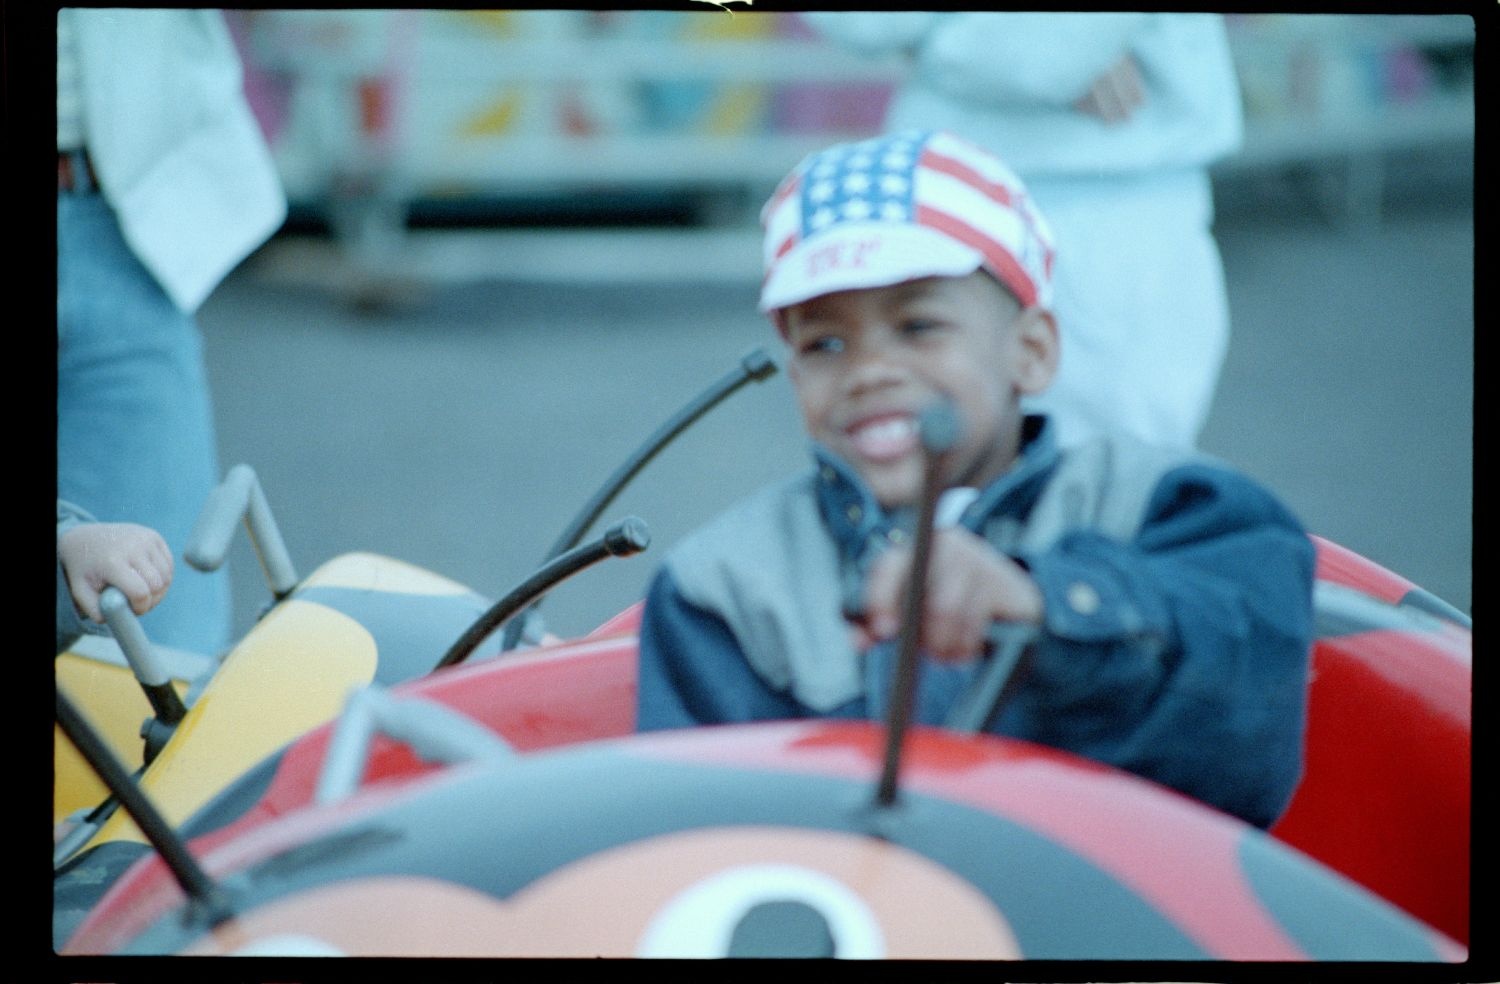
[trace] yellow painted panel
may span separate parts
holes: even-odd
[[[325,606],[292,598],[272,610],[226,659],[179,726],[177,733],[142,776],[141,785],[170,824],[178,825],[236,778],[296,737],[338,715],[351,689],[368,684],[374,677],[378,657],[374,639],[358,622]],[[118,811],[91,842],[144,839],[131,818]]]
[[[57,688],[67,696],[130,773],[140,767],[143,756],[143,740],[140,736],[141,724],[154,713],[132,671],[127,667],[68,652],[56,657],[55,676]],[[77,810],[96,806],[108,796],[108,790],[59,727],[54,725],[54,824]],[[179,695],[185,696],[188,686],[184,681],[173,681]]]
[[[376,554],[356,552],[338,556],[315,570],[304,582],[304,586],[342,587],[399,593],[439,595],[472,593],[468,587],[420,567]]]

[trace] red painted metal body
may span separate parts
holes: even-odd
[[[1414,583],[1338,544],[1313,534],[1311,538],[1316,549],[1316,579],[1354,588],[1377,599],[1394,604],[1418,587]]]
[[[1367,934],[1363,905],[1315,869],[1265,852],[1264,837],[1239,822],[1128,774],[1025,742],[917,728],[911,733],[901,809],[891,819],[896,855],[881,854],[883,838],[857,833],[884,747],[882,729],[868,722],[806,721],[720,727],[630,737],[525,757],[556,780],[593,759],[599,814],[553,814],[557,804],[491,796],[473,813],[454,814],[455,788],[489,782],[502,784],[526,765],[460,767],[419,776],[379,769],[360,794],[330,806],[312,806],[209,846],[207,837],[193,845],[207,870],[219,877],[264,867],[352,826],[413,840],[413,819],[396,816],[448,794],[447,805],[431,804],[417,824],[430,848],[468,827],[494,828],[490,845],[536,844],[539,828],[565,840],[592,825],[606,828],[645,809],[666,826],[655,836],[627,836],[492,902],[445,887],[429,877],[345,876],[396,905],[410,904],[419,888],[466,910],[465,919],[491,928],[481,942],[433,931],[373,941],[362,925],[375,919],[339,877],[302,890],[324,893],[326,907],[310,907],[296,893],[248,905],[221,931],[184,940],[192,952],[233,953],[258,940],[302,933],[354,954],[403,955],[407,946],[452,956],[529,955],[617,955],[600,938],[644,938],[654,919],[703,880],[685,874],[699,838],[729,853],[721,863],[734,870],[752,861],[734,854],[754,838],[780,863],[829,811],[852,818],[857,831],[822,830],[817,842],[855,862],[844,870],[865,904],[877,912],[901,912],[951,876],[912,855],[913,838],[938,838],[990,873],[965,872],[974,885],[993,885],[997,857],[1011,900],[995,909],[971,888],[948,900],[953,918],[997,925],[1010,942],[989,957],[1047,956],[1026,946],[1112,946],[1135,945],[1111,920],[1116,916],[1162,926],[1207,960],[1319,960],[1344,921]],[[180,900],[158,863],[133,868],[69,945],[68,952],[114,952],[151,928],[161,934],[163,917]],[[798,824],[728,821],[680,829],[657,797],[695,779],[672,779],[686,766],[684,777],[708,778],[717,796],[688,795],[678,807],[741,818],[740,808],[783,783],[818,795],[793,808]],[[629,876],[644,903],[603,907],[587,922],[530,919],[539,898],[556,897],[563,883],[573,913],[607,888],[589,880],[601,866]],[[1435,960],[1463,960],[1464,950],[1438,934],[1391,922],[1392,930],[1431,948]],[[1297,901],[1302,882],[1336,904],[1325,911]],[[938,881],[916,885],[891,875],[898,862]],[[1049,860],[1003,860],[1019,840]],[[965,812],[968,834],[953,832],[935,818]],[[518,943],[505,930],[521,923],[545,930]],[[573,670],[595,658],[619,663],[619,649],[580,656]],[[504,824],[529,814],[530,834],[519,837]],[[1115,885],[1081,908],[1071,892],[1086,893]],[[903,926],[884,922],[894,957]],[[519,788],[555,792],[556,784],[523,783]],[[609,785],[619,772],[631,772],[623,787]],[[494,672],[493,681],[529,675]],[[803,857],[803,871],[823,863]],[[1026,910],[1052,912],[1040,921]]]
[[[1313,649],[1304,776],[1290,807],[1271,832],[1463,943],[1469,940],[1472,677],[1471,632],[1441,620],[1416,617],[1412,628],[1381,628],[1321,637]],[[1409,582],[1339,546],[1319,540],[1318,579],[1351,586],[1386,601],[1397,603],[1415,587]]]

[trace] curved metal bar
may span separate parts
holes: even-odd
[[[62,692],[56,692],[56,719],[65,735],[100,777],[112,794],[128,812],[150,844],[159,854],[186,895],[202,907],[211,925],[218,925],[233,914],[227,894],[201,867],[161,814],[133,782],[102,740]]]
[[[1433,615],[1446,620],[1464,629],[1472,631],[1472,618],[1456,607],[1424,589],[1415,587],[1410,590],[1398,601],[1398,605]]]
[[[775,362],[764,348],[756,348],[742,357],[734,368],[717,380],[664,423],[608,478],[549,549],[544,561],[551,561],[574,547],[607,507],[644,466],[648,463],[680,433],[715,406],[748,382],[765,380],[778,371]],[[513,649],[519,640],[525,621],[522,617],[508,625],[501,644],[502,651]]]
[[[628,517],[605,532],[599,539],[561,555],[539,569],[485,612],[453,645],[433,669],[440,669],[457,664],[467,658],[482,641],[504,622],[535,602],[555,585],[582,570],[611,556],[627,556],[645,550],[651,541],[645,522],[635,517]]]
[[[125,595],[116,587],[106,587],[100,597],[100,608],[105,620],[152,707],[158,721],[169,727],[174,726],[186,715],[186,708],[171,684],[171,677],[149,643]]]
[[[741,358],[736,367],[717,380],[657,429],[603,484],[551,547],[545,559],[550,560],[577,545],[587,530],[638,472],[681,432],[715,406],[748,382],[763,380],[776,373],[776,365],[764,348],[758,348]]]
[[[237,525],[242,518],[275,600],[284,599],[296,586],[298,578],[257,476],[248,464],[240,464],[233,467],[210,495],[193,528],[184,552],[186,561],[196,569],[207,572],[217,570],[224,562]]]
[[[1000,708],[1019,680],[1021,666],[1038,631],[1029,625],[997,622],[990,628],[989,639],[992,652],[981,666],[976,676],[954,706],[944,724],[946,728],[963,733],[974,734],[985,730],[993,721]]]
[[[314,795],[314,802],[324,804],[340,801],[359,789],[373,736],[378,733],[406,743],[421,759],[447,764],[479,760],[495,760],[510,757],[514,751],[503,739],[467,717],[443,705],[418,698],[396,698],[374,685],[352,691],[330,740]]]
[[[58,867],[88,842],[119,807],[119,801],[114,795],[109,795],[99,804],[82,817],[74,828],[55,844],[53,859],[54,868]],[[144,764],[130,779],[137,782],[144,771]]]

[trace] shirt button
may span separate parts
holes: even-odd
[[[836,477],[834,471],[831,467],[825,465],[820,468],[820,478],[826,483],[832,483]]]
[[[1097,612],[1101,604],[1101,599],[1096,589],[1086,582],[1078,581],[1073,583],[1066,589],[1066,599],[1069,606],[1078,614],[1088,616]]]
[[[858,524],[861,520],[863,513],[860,505],[850,505],[846,511],[846,515],[851,523]]]
[[[888,539],[890,543],[897,545],[903,544],[907,538],[905,530],[898,528],[891,530],[888,535]]]

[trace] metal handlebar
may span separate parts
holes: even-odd
[[[352,691],[330,739],[313,798],[317,804],[329,804],[343,800],[359,788],[374,736],[379,733],[407,744],[421,759],[447,764],[485,760],[494,761],[510,758],[515,753],[507,742],[471,719],[439,703],[411,697],[397,699],[378,686],[372,685]]]
[[[650,543],[650,535],[646,524],[637,517],[627,517],[608,529],[596,540],[573,549],[551,560],[493,605],[475,621],[439,660],[434,669],[442,669],[462,662],[497,628],[530,606],[557,584],[576,573],[611,556],[629,556],[647,549]]]
[[[224,563],[237,524],[243,519],[273,595],[278,601],[289,595],[299,581],[257,476],[248,464],[240,464],[233,467],[210,495],[193,528],[184,552],[186,562],[202,572],[216,571]]]
[[[186,713],[186,708],[171,683],[171,676],[148,641],[140,624],[125,595],[116,587],[106,587],[100,597],[100,606],[104,619],[147,697],[158,721],[170,728],[180,722]],[[153,743],[148,740],[148,761]]]

